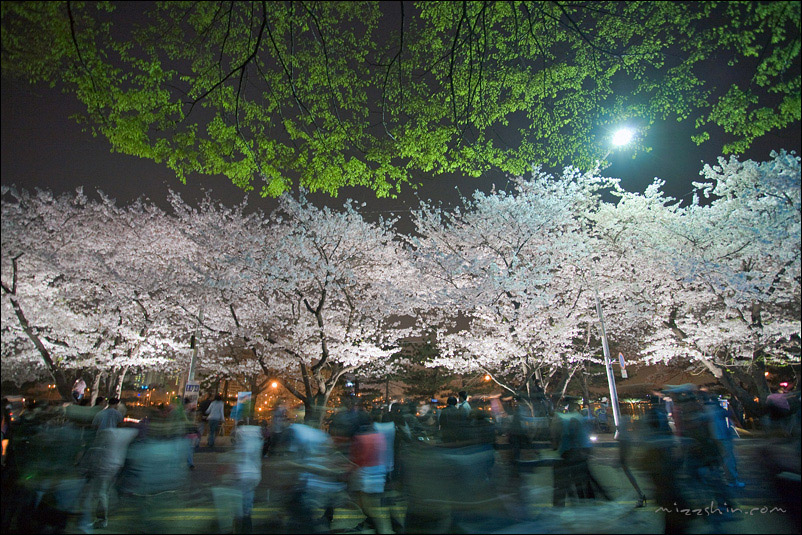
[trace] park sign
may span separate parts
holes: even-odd
[[[197,408],[199,396],[200,384],[198,381],[187,381],[185,386],[184,393],[185,409],[190,410],[194,410]]]
[[[237,403],[231,415],[232,419],[239,420],[250,419],[250,407],[252,399],[252,392],[238,392],[237,399]]]

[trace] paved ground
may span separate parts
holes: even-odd
[[[663,533],[663,516],[653,501],[642,508],[635,508],[637,495],[618,465],[617,443],[608,435],[601,435],[597,444],[591,468],[596,478],[612,497],[612,501],[589,504],[570,504],[564,509],[551,507],[552,469],[548,463],[557,456],[545,443],[525,453],[525,459],[541,461],[533,464],[522,476],[524,509],[517,520],[502,510],[513,501],[506,488],[499,488],[503,498],[489,506],[497,515],[464,515],[450,528],[451,532],[478,533]],[[108,529],[96,529],[95,533],[222,533],[235,531],[226,488],[227,454],[232,449],[227,437],[223,437],[214,452],[204,447],[194,455],[196,468],[191,473],[186,491],[158,496],[137,502],[113,499]],[[799,533],[800,527],[788,514],[769,509],[783,505],[757,464],[764,443],[756,438],[735,441],[741,475],[748,485],[741,489],[733,489],[732,499],[738,507],[727,522],[710,522],[718,519],[703,512],[693,516],[689,531],[695,533]],[[253,532],[282,532],[282,512],[271,473],[266,470],[257,492],[253,520]],[[356,504],[351,503],[335,511],[333,530],[346,531],[356,526],[365,518]],[[633,470],[647,497],[654,497],[654,490],[643,472]],[[399,502],[393,509],[394,516],[404,517],[405,507]],[[497,451],[497,467],[502,466],[506,451]],[[75,523],[71,521],[68,531],[77,532]],[[352,532],[371,533],[370,529]]]

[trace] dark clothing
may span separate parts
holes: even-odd
[[[588,434],[580,415],[575,413],[566,415],[556,414],[552,422],[552,439],[555,447],[561,455],[561,460],[554,467],[553,506],[558,507],[564,507],[566,497],[572,495],[580,499],[594,499],[597,492],[609,501],[609,497],[591,474],[588,463],[591,445]]]
[[[201,416],[201,418],[205,420],[206,418],[206,412],[209,406],[212,403],[213,399],[209,398],[202,401],[201,402],[198,407],[198,411],[197,411]]]
[[[465,412],[452,405],[448,405],[441,413],[439,417],[439,426],[441,437],[443,443],[452,443],[461,441],[465,439],[465,429],[468,424]]]

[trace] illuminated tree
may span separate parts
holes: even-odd
[[[264,291],[269,297],[269,313],[265,339],[273,356],[273,368],[285,374],[291,369],[300,371],[301,387],[284,380],[282,385],[305,403],[308,419],[319,419],[338,380],[346,373],[386,360],[397,349],[398,341],[409,336],[414,323],[415,305],[425,289],[416,282],[414,268],[392,229],[393,221],[366,222],[349,200],[340,212],[314,207],[302,197],[299,201],[285,196],[274,219],[272,231],[277,237],[275,245],[259,268],[264,271],[267,285]]]
[[[181,344],[174,334],[179,331],[181,311],[172,305],[166,280],[171,276],[170,270],[178,264],[175,259],[188,251],[186,242],[173,233],[164,213],[151,206],[135,203],[126,208],[117,207],[113,200],[103,197],[99,202],[91,201],[79,190],[77,194],[58,197],[40,191],[33,195],[4,187],[2,207],[3,377],[21,380],[44,373],[52,376],[61,395],[68,400],[71,386],[66,374],[68,370],[92,370],[119,373],[117,390],[127,368],[170,367],[181,353]]]
[[[644,341],[642,353],[647,364],[682,359],[712,373],[753,414],[760,413],[754,398],[762,402],[769,393],[764,374],[766,364],[782,366],[799,362],[800,312],[800,158],[782,151],[763,163],[720,158],[717,166],[704,166],[705,182],[696,183],[697,194],[687,207],[662,194],[658,180],[644,194],[622,193],[619,203],[607,206],[599,213],[598,224],[617,247],[637,249],[641,268],[626,284],[646,283],[651,290],[640,293],[653,326]]]
[[[723,153],[741,152],[762,135],[800,121],[799,37],[800,2],[400,2],[343,2],[162,2],[149,9],[127,6],[126,14],[113,2],[2,2],[2,73],[60,87],[87,107],[79,119],[94,133],[106,137],[114,150],[164,163],[183,180],[190,173],[224,174],[240,187],[276,197],[296,185],[333,194],[346,185],[367,186],[381,196],[397,194],[405,183],[418,184],[422,177],[460,171],[475,177],[492,168],[521,176],[532,162],[587,168],[606,151],[609,125],[627,120],[644,130],[656,120],[696,120],[695,140],[701,144],[715,127],[733,136]],[[733,75],[740,81],[722,83]]]
[[[428,287],[438,288],[426,302],[437,324],[450,326],[438,339],[441,355],[429,364],[443,366],[458,373],[489,373],[497,383],[511,392],[532,395],[536,378],[546,387],[559,371],[566,382],[585,361],[596,359],[590,346],[591,328],[595,329],[594,289],[600,285],[600,272],[614,280],[616,260],[594,242],[590,232],[588,215],[598,204],[601,191],[612,186],[616,181],[570,169],[557,179],[536,169],[531,179],[515,179],[512,192],[495,191],[490,194],[476,193],[460,207],[449,212],[424,204],[415,215],[417,237],[411,238],[422,280]],[[564,391],[565,381],[558,389]]]

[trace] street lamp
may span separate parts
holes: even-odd
[[[610,403],[613,411],[614,423],[616,429],[615,434],[615,439],[619,437],[620,413],[617,391],[612,366],[603,315],[601,303],[598,292],[598,287],[596,284],[595,293],[595,299],[597,312],[599,319],[606,372],[610,394]],[[626,127],[622,127],[614,133],[611,140],[614,147],[622,147],[630,143],[634,138],[636,133],[633,129]],[[614,148],[610,148],[603,159],[607,158]]]
[[[635,131],[627,127],[623,127],[614,133],[612,139],[612,145],[619,147],[624,146],[628,144],[633,140],[635,135]]]

